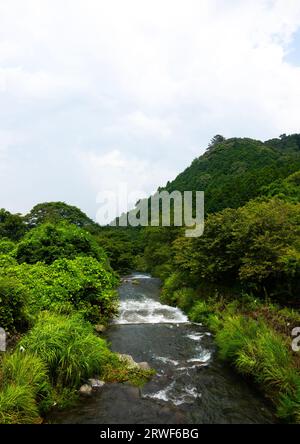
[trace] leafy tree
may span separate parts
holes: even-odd
[[[217,145],[223,142],[225,142],[226,138],[221,135],[217,135],[213,137],[208,147],[207,152],[211,152]]]
[[[26,225],[21,215],[17,214],[12,214],[8,211],[4,209],[0,209],[0,237],[6,237],[14,241],[18,241],[22,238],[26,231]]]
[[[196,285],[203,281],[233,286],[237,283],[261,295],[267,294],[272,297],[284,297],[286,301],[295,298],[299,290],[300,274],[300,244],[299,240],[300,228],[300,204],[294,205],[278,199],[272,199],[268,201],[251,201],[245,206],[238,209],[228,209],[207,218],[203,237],[195,239],[178,238],[174,243],[173,249],[175,265],[179,271],[189,276],[190,282]]]
[[[96,230],[98,225],[79,209],[77,207],[69,205],[63,202],[49,202],[47,203],[42,203],[37,205],[25,216],[25,220],[31,229],[47,222],[55,224],[63,222],[67,222],[75,225],[81,228],[92,230]]]
[[[74,258],[81,255],[93,257],[102,262],[108,261],[104,251],[97,243],[91,234],[81,229],[74,225],[64,223],[56,225],[50,223],[46,223],[35,228],[28,232],[22,240],[17,246],[15,252],[15,256],[19,263],[27,262],[32,264],[38,262],[44,262],[48,264],[60,258]]]

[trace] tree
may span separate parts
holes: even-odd
[[[225,137],[221,135],[217,135],[212,138],[210,143],[208,147],[208,151],[210,151],[219,144],[226,141]]]
[[[30,228],[36,227],[44,223],[49,222],[55,224],[59,223],[63,221],[73,224],[81,228],[89,229],[91,231],[97,229],[98,225],[79,209],[77,207],[69,205],[63,202],[50,202],[46,203],[42,203],[37,205],[25,216],[25,220]]]
[[[90,256],[95,258],[101,262],[107,262],[105,251],[99,246],[94,238],[90,233],[71,224],[63,223],[56,225],[48,223],[39,226],[29,231],[17,246],[15,252],[15,257],[20,264],[24,262],[32,264],[39,262],[50,264],[57,259],[62,258],[67,258],[72,259],[78,256]]]
[[[9,238],[10,240],[17,241],[21,239],[24,235],[26,231],[26,225],[22,216],[18,214],[12,214],[8,211],[4,209],[0,209],[0,236]]]

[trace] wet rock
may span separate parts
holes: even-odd
[[[92,378],[88,380],[89,385],[91,386],[93,390],[97,390],[101,388],[105,385],[105,382],[94,378]]]
[[[139,368],[139,364],[136,362],[134,360],[131,355],[123,354],[118,354],[119,357],[122,362],[129,368]]]
[[[81,395],[88,396],[92,394],[92,386],[88,384],[85,384],[80,387],[79,392]]]
[[[137,364],[139,365],[138,366],[143,370],[150,370],[151,368],[149,364],[147,363],[149,362],[141,362]]]
[[[95,329],[97,333],[104,333],[106,331],[106,327],[105,326],[101,324],[97,324],[96,326],[95,324]]]
[[[137,279],[132,279],[131,282],[133,285],[139,285],[140,283],[141,282]]]

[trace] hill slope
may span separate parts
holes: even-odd
[[[259,141],[247,138],[232,138],[210,146],[206,153],[193,161],[191,165],[171,182],[166,185],[165,189],[171,192],[175,190],[183,191],[194,190],[205,191],[206,207],[206,213],[219,211],[225,208],[238,208],[253,198],[265,193],[263,188],[276,180],[283,179],[300,169],[300,134],[288,136],[283,136],[279,139],[274,139],[264,143]]]

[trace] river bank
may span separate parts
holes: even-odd
[[[238,373],[249,378],[267,399],[274,405],[277,417],[285,421],[298,423],[300,419],[300,355],[292,349],[292,330],[300,324],[300,317],[297,311],[272,304],[268,301],[259,300],[249,295],[225,296],[215,290],[215,295],[212,294],[211,288],[197,290],[183,287],[173,277],[165,281],[162,291],[162,298],[165,302],[181,308],[187,315],[192,322],[203,323],[214,333],[215,341],[220,358],[234,367]]]

